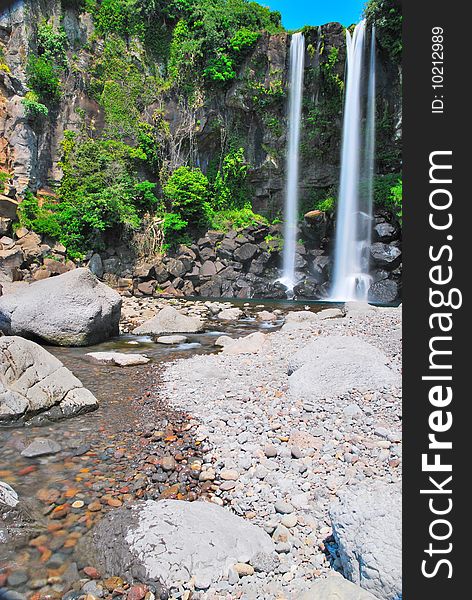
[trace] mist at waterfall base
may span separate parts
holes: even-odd
[[[376,92],[375,53],[375,30],[371,31],[370,57],[367,56],[367,29],[365,20],[357,25],[352,36],[347,30],[347,76],[345,98],[340,184],[337,208],[333,285],[330,299],[334,301],[368,300],[368,294],[371,282],[369,270],[373,207],[373,177],[374,173]]]
[[[283,277],[279,280],[287,289],[288,296],[292,293],[297,282],[295,278],[296,244],[297,245],[299,193],[298,185],[299,181],[299,158],[300,136],[303,94],[304,65],[305,61],[305,39],[303,33],[297,33],[292,36],[290,51],[290,78],[288,124],[287,167],[287,173],[284,216]]]

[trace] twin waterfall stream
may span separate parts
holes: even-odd
[[[371,281],[369,273],[369,259],[371,243],[375,136],[376,91],[375,30],[371,31],[370,52],[367,56],[367,29],[365,19],[356,26],[353,35],[347,30],[347,75],[345,93],[340,180],[337,208],[334,272],[330,299],[334,301],[367,300]],[[290,54],[290,77],[287,158],[287,176],[285,202],[283,274],[281,281],[291,294],[298,280],[295,267],[299,209],[299,152],[302,115],[305,40],[302,32],[292,35]]]

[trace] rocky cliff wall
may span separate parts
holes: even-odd
[[[77,130],[87,125],[97,137],[104,130],[106,108],[97,101],[93,77],[104,51],[104,41],[95,32],[91,15],[77,11],[76,3],[64,3],[59,0],[19,0],[8,4],[0,13],[0,41],[3,57],[0,61],[0,168],[12,174],[12,183],[20,196],[28,186],[34,191],[48,186],[60,178],[61,143],[65,130]],[[251,165],[249,179],[255,211],[274,217],[282,208],[285,176],[286,114],[288,66],[290,36],[284,33],[275,35],[263,34],[244,61],[232,86],[228,90],[208,85],[190,103],[175,89],[162,90],[142,101],[141,116],[152,124],[158,114],[163,123],[163,136],[159,143],[169,169],[188,162],[198,165],[205,171],[223,156],[231,142],[245,147],[246,158]],[[306,61],[301,153],[301,185],[303,205],[308,211],[317,199],[323,198],[338,183],[345,65],[345,30],[339,23],[331,23],[318,28],[306,28]],[[32,119],[27,116],[22,100],[27,92],[26,66],[29,53],[35,51],[38,22],[45,19],[62,25],[68,38],[68,69],[63,73],[61,102],[43,119]],[[401,150],[401,72],[380,50],[378,56],[378,131],[377,148],[379,173],[399,171]],[[151,60],[145,49],[137,42],[126,49],[144,80],[148,74],[165,67]]]

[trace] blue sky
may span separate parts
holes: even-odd
[[[298,29],[306,25],[321,25],[329,22],[338,21],[347,26],[359,22],[366,0],[259,0],[259,3],[281,12],[284,26],[289,30]]]

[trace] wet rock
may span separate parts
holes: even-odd
[[[348,579],[370,592],[377,598],[387,600],[402,597],[402,553],[401,488],[399,484],[390,484],[382,482],[369,483],[350,486],[340,494],[340,502],[331,508],[330,512],[333,528],[333,534],[337,542],[339,555],[344,573]]]
[[[188,337],[179,335],[175,335],[173,336],[162,336],[157,338],[156,341],[157,343],[167,345],[172,345],[184,343],[188,341]]]
[[[400,264],[402,253],[398,247],[394,245],[390,245],[378,242],[371,245],[371,256],[375,264],[386,269],[391,270],[395,269]]]
[[[221,311],[218,315],[218,319],[224,321],[232,321],[237,320],[242,316],[242,312],[241,309],[237,308],[228,308],[230,309],[225,309]]]
[[[184,315],[172,307],[169,306],[159,311],[156,316],[135,329],[133,332],[136,335],[159,335],[169,333],[195,333],[204,330],[204,324],[199,318],[191,317]]]
[[[63,275],[36,282],[0,298],[0,330],[7,335],[20,335],[27,338],[40,339],[51,344],[63,346],[80,346],[96,344],[118,334],[122,299],[118,293],[102,283],[87,269],[76,269]]]
[[[115,352],[92,352],[85,355],[96,363],[103,364],[121,366],[121,367],[134,366],[146,364],[150,362],[149,358],[140,354],[131,354]]]
[[[385,279],[374,283],[370,286],[369,293],[369,301],[382,304],[391,304],[397,301],[400,295],[400,287],[397,281],[389,279]]]
[[[28,445],[21,453],[21,455],[28,458],[32,458],[46,455],[50,455],[55,454],[61,451],[61,446],[54,440],[49,439],[45,438],[35,438],[33,442]]]
[[[120,572],[127,576],[156,581],[160,580],[168,587],[188,582],[192,577],[199,581],[203,579],[208,583],[216,582],[227,576],[231,567],[237,563],[249,563],[259,552],[274,554],[274,544],[264,531],[228,511],[212,503],[198,502],[189,503],[171,500],[157,502],[149,501],[135,505],[131,510],[120,509],[102,520],[93,531],[93,548],[104,573]]]
[[[82,383],[56,358],[50,354],[39,345],[19,337],[2,337],[0,341],[0,421],[11,421],[26,420],[38,413],[43,413],[47,415],[50,410],[54,409],[55,418],[63,418],[96,409],[99,404],[91,392],[83,387]]]

